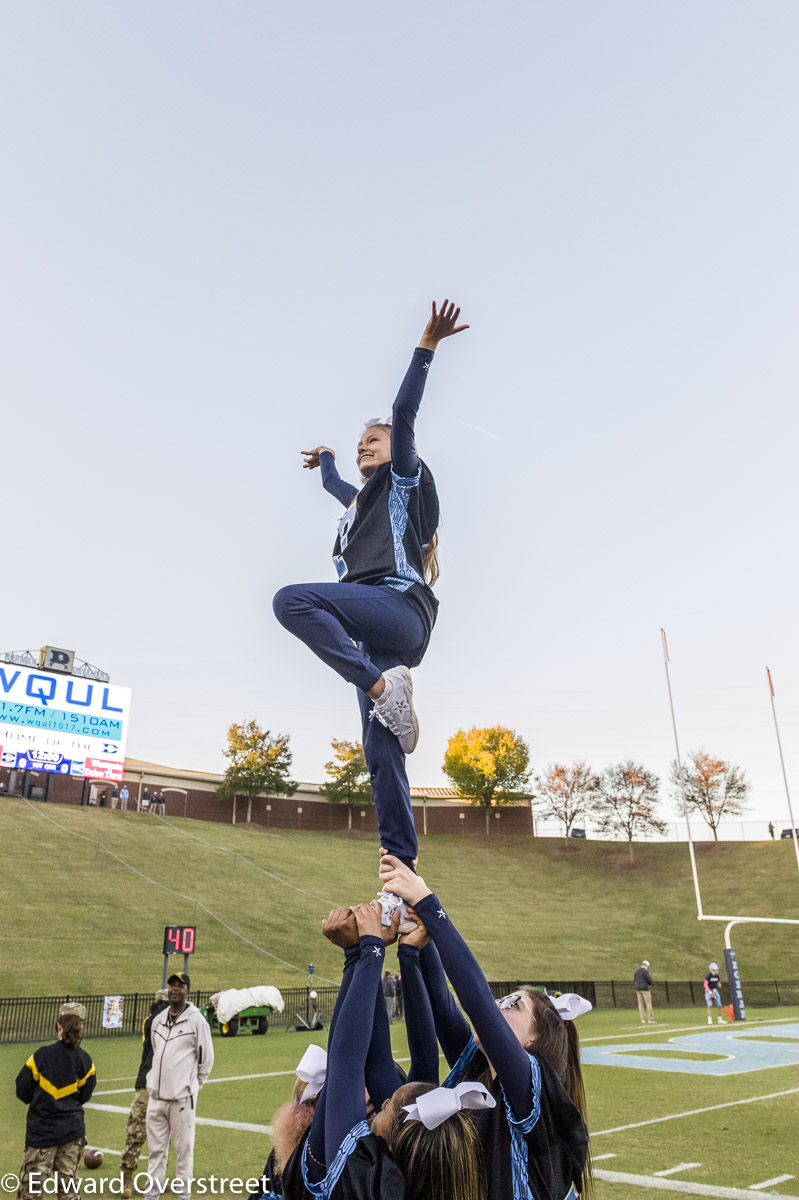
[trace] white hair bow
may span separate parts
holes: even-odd
[[[462,1082],[452,1088],[439,1087],[418,1097],[415,1104],[403,1106],[408,1115],[405,1120],[419,1120],[429,1129],[434,1129],[461,1109],[477,1109],[492,1108],[496,1106],[496,1102],[486,1087],[478,1082]]]
[[[300,1101],[304,1102],[316,1096],[321,1090],[326,1078],[327,1058],[327,1053],[320,1045],[312,1044],[307,1048],[298,1065],[295,1072],[298,1078],[307,1083]]]
[[[364,433],[370,428],[377,425],[392,425],[393,413],[389,412],[386,416],[377,416],[366,420],[363,431]]]
[[[556,997],[550,997],[560,1016],[565,1020],[574,1020],[592,1010],[593,1006],[590,1002],[574,993],[566,993]]]

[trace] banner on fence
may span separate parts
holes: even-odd
[[[102,1027],[108,1029],[121,1029],[123,1025],[124,995],[104,996],[102,1019]]]

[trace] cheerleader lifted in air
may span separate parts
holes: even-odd
[[[360,489],[340,478],[333,451],[324,445],[303,453],[305,469],[321,468],[322,486],[344,506],[333,555],[339,582],[293,585],[280,589],[272,603],[278,620],[357,690],[363,728],[362,743],[370,774],[382,846],[411,868],[418,852],[405,761],[418,742],[419,724],[414,708],[411,672],[424,657],[439,607],[432,588],[438,576],[437,553],[439,502],[431,470],[415,453],[415,422],[435,350],[442,340],[470,327],[458,324],[460,309],[445,299],[439,310],[435,304],[389,415],[368,420],[357,445],[356,464],[361,477]]]

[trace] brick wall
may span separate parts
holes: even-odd
[[[349,815],[347,805],[332,805],[320,798],[300,792],[293,797],[254,798],[252,802],[251,823],[262,827],[336,832],[348,829]],[[166,815],[232,824],[234,800],[220,800],[210,786],[187,788],[187,796],[166,790],[173,784],[172,778],[145,773],[145,781],[151,793],[160,788],[165,790]],[[465,804],[426,804],[414,800],[413,809],[417,833],[443,834],[486,837],[484,810]],[[530,809],[526,804],[496,810],[490,817],[490,836],[530,835],[532,831]],[[50,801],[59,804],[80,805],[83,788],[82,780],[57,775],[52,782]],[[352,831],[377,834],[374,806],[363,809],[356,807],[352,810],[351,825]],[[139,772],[126,778],[130,794],[128,809],[135,809],[139,786]],[[241,796],[236,802],[236,824],[245,824],[248,801]],[[44,788],[46,778],[41,772],[32,782]],[[0,777],[8,787],[9,771],[0,769]],[[110,798],[111,784],[98,784],[106,789]]]

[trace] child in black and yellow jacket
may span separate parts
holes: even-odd
[[[24,1158],[20,1171],[19,1200],[26,1200],[33,1194],[41,1196],[43,1180],[57,1174],[61,1180],[77,1179],[86,1142],[83,1106],[90,1098],[96,1083],[95,1067],[89,1054],[80,1048],[86,1008],[73,1002],[61,1005],[56,1022],[58,1041],[38,1048],[29,1058],[16,1078],[16,1094],[28,1107]]]

